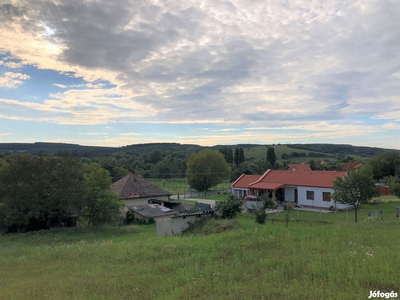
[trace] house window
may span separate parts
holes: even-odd
[[[314,200],[314,191],[306,191],[307,196],[307,200]]]
[[[324,192],[322,193],[323,199],[323,201],[330,202],[331,200],[331,193],[329,192]]]

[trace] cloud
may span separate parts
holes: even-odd
[[[357,127],[353,124],[355,118],[369,118],[395,124],[399,123],[400,107],[399,63],[400,55],[400,21],[397,14],[400,4],[395,1],[330,1],[324,2],[300,0],[292,1],[176,1],[170,2],[126,0],[106,1],[81,1],[21,0],[0,5],[0,20],[5,28],[0,32],[1,48],[17,58],[40,69],[52,69],[69,76],[81,77],[84,82],[81,87],[53,84],[66,90],[49,95],[39,106],[20,102],[17,98],[7,104],[7,111],[1,113],[4,118],[38,120],[66,124],[149,123],[190,124],[216,124],[221,132],[233,130],[235,126],[250,128],[287,128],[315,133],[315,138],[323,138],[327,132],[339,132],[346,138],[350,129],[360,133],[381,131],[364,122]],[[4,75],[0,80],[1,86],[17,88],[27,79]],[[8,68],[17,68],[19,63],[9,61],[1,63]],[[246,135],[238,135],[242,139],[251,137]],[[112,88],[103,83],[108,81]]]
[[[54,83],[53,85],[60,88],[65,89],[68,87],[66,85]]]
[[[15,72],[4,72],[3,76],[1,77],[0,78],[0,87],[12,88],[16,88],[20,85],[24,83],[24,81],[31,79],[29,75]]]

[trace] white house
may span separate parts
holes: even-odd
[[[277,170],[267,170],[264,174],[260,176],[254,181],[247,184],[247,190],[243,187],[247,180],[249,175],[243,175],[236,180],[232,185],[232,192],[235,196],[248,195],[253,195],[260,196],[267,193],[275,200],[289,202],[293,202],[305,207],[329,209],[332,206],[338,209],[344,209],[349,206],[342,204],[335,204],[331,197],[333,190],[333,183],[336,178],[345,176],[346,172],[326,171],[299,171]]]

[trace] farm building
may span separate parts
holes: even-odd
[[[260,176],[254,181],[250,183],[250,175],[241,175],[232,185],[232,192],[234,196],[241,197],[248,195],[262,196],[264,194],[269,194],[272,199],[279,201],[292,202],[304,207],[321,208],[327,209],[335,205],[334,201],[330,198],[333,191],[333,181],[338,177],[343,177],[347,172],[325,171],[299,171],[277,170],[267,170],[264,174]],[[336,204],[336,208],[341,209],[349,207],[342,204]],[[247,184],[245,189],[245,184]]]
[[[147,205],[150,199],[154,200],[161,200],[168,201],[171,193],[160,188],[133,174],[128,174],[111,185],[110,189],[118,194],[120,200],[124,201],[125,207],[141,205]],[[127,208],[124,210],[127,211]]]

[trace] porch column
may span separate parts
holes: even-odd
[[[272,200],[275,201],[276,201],[276,190],[272,190]]]

